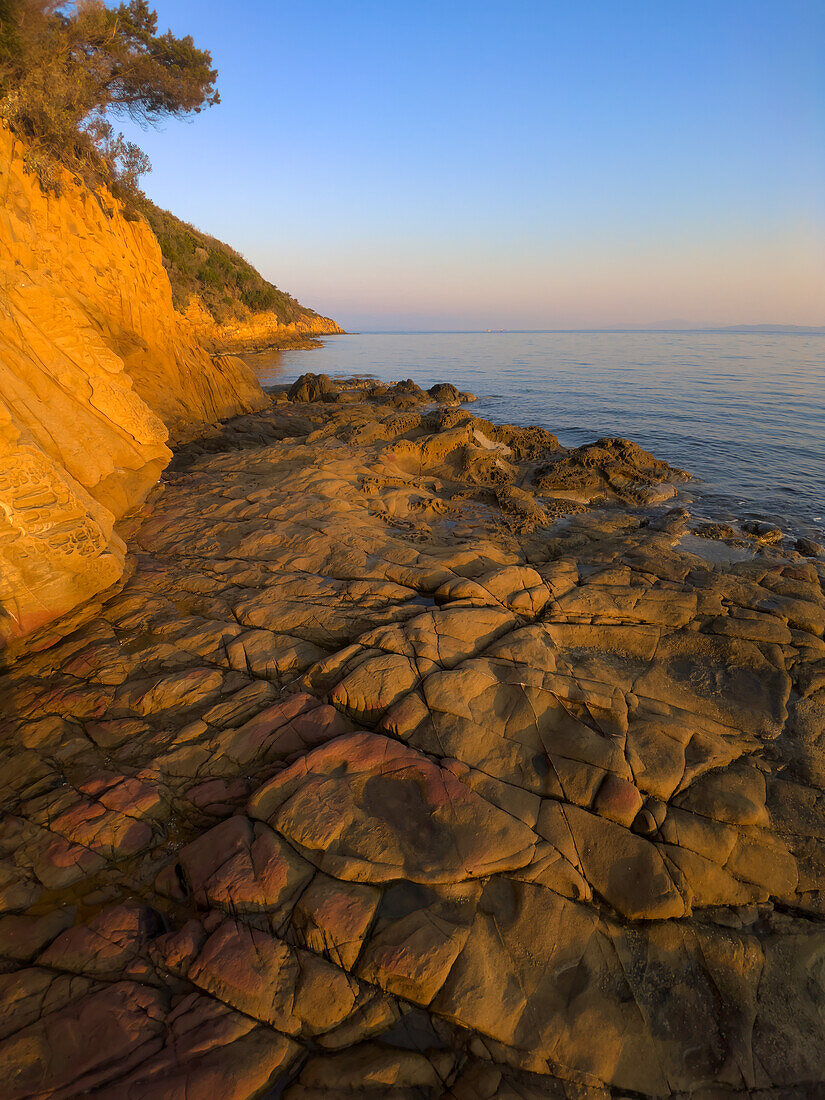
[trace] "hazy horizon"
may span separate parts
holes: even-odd
[[[144,186],[151,199],[241,251],[264,275],[305,303],[351,330],[522,330],[646,328],[689,317],[691,327],[825,324],[825,82],[821,68],[825,5],[809,0],[652,5],[635,0],[620,6],[602,0],[564,8],[530,2],[392,5],[313,2],[297,7],[247,0],[229,17],[224,3],[156,0],[160,23],[213,51],[223,103],[187,123],[169,123],[161,133],[136,131],[155,164]]]
[[[813,326],[769,324],[710,326],[674,322],[673,324],[643,325],[620,325],[609,327],[547,328],[514,329],[506,328],[411,328],[391,327],[358,329],[358,333],[365,335],[422,335],[441,334],[448,335],[511,334],[515,335],[544,334],[645,334],[692,333],[744,335],[752,334],[775,335],[825,335],[825,326]],[[353,335],[357,330],[345,330],[344,333],[331,335]],[[329,335],[324,335],[323,339],[328,339]]]

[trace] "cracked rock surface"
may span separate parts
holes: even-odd
[[[825,564],[763,539],[728,563],[687,550],[688,512],[663,503],[686,476],[621,439],[566,452],[547,431],[490,424],[455,403],[468,395],[304,377],[294,391],[184,447],[129,529],[130,576],[95,607],[6,657],[2,678],[0,873],[0,1069],[6,1098],[416,1098],[794,1097],[825,1092]]]

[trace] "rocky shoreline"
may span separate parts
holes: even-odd
[[[702,531],[672,497],[686,476],[623,439],[564,450],[547,430],[496,425],[473,415],[456,389],[304,376],[266,405],[178,448],[162,480],[127,526],[131,570],[91,615],[33,635],[2,672],[3,857],[0,861],[1,1059],[8,1100],[39,1097],[319,1098],[792,1097],[825,1090],[825,563],[763,531]]]

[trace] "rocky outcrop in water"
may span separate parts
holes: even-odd
[[[206,355],[174,307],[156,239],[142,220],[129,220],[110,194],[94,194],[66,174],[60,196],[43,192],[35,178],[24,172],[21,144],[0,126],[0,187],[4,199],[0,216],[0,646],[58,616],[112,585],[123,573],[125,550],[115,525],[127,511],[140,505],[171,457],[167,438],[180,438],[216,420],[262,407],[265,402],[255,377],[240,359]]]
[[[136,570],[96,618],[50,649],[20,658],[4,676],[0,890],[3,1019],[0,1058],[8,1097],[318,1098],[789,1097],[822,1092],[825,1031],[825,564],[756,540],[744,560],[720,564],[700,554],[685,509],[639,504],[680,474],[623,441],[567,453],[549,433],[486,422],[399,389],[339,384],[335,401],[279,401],[181,449],[130,532]],[[597,480],[536,489],[547,466],[574,469],[595,452]],[[605,448],[621,452],[621,478],[601,462]]]

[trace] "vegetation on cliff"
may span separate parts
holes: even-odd
[[[138,179],[152,167],[144,151],[116,131],[111,120],[126,117],[146,125],[196,112],[220,102],[210,53],[195,46],[191,38],[158,33],[158,19],[147,0],[129,0],[110,7],[101,0],[0,0],[0,120],[22,142],[25,164],[47,191],[59,192],[66,168],[95,190],[102,184],[123,201],[127,217],[144,216],[159,240],[176,308],[183,313],[194,301],[196,314],[219,326],[254,319],[273,332],[289,324],[301,330],[338,331],[336,324],[305,308],[266,280],[231,247],[205,234],[154,205],[141,192]]]
[[[145,153],[115,130],[110,119],[126,117],[146,125],[192,113],[219,102],[211,54],[194,46],[192,38],[157,33],[157,15],[145,0],[130,0],[110,8],[100,0],[0,0],[0,116],[13,132],[27,141],[29,167],[35,170],[46,188],[58,189],[61,167],[67,167],[93,186],[104,183],[121,195],[136,194],[138,177],[151,168]]]
[[[140,206],[160,244],[172,288],[173,298],[176,308],[183,311],[195,295],[218,323],[267,311],[274,314],[280,324],[289,324],[317,317],[315,312],[302,306],[292,297],[269,282],[238,253],[228,245],[204,233],[147,200],[142,198]]]

